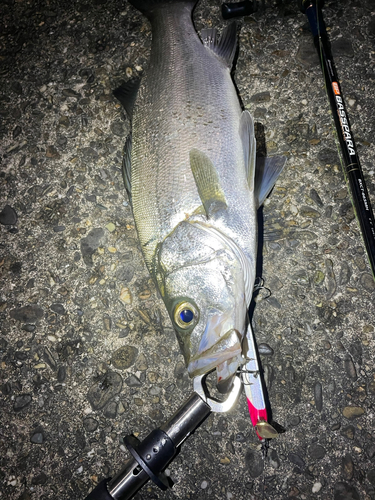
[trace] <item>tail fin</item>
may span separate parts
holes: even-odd
[[[152,17],[153,13],[157,10],[164,7],[168,7],[168,5],[181,4],[186,4],[192,11],[194,7],[198,0],[129,0],[129,3],[141,12],[148,18]]]

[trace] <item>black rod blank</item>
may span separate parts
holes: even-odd
[[[344,165],[344,173],[350,188],[352,201],[359,224],[374,278],[375,278],[375,220],[362,170],[360,164],[355,143],[351,129],[341,88],[334,63],[322,13],[320,0],[299,0],[300,9],[308,18],[317,51],[322,64],[322,69],[327,91],[340,144]]]

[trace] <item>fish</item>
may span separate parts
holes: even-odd
[[[222,393],[228,393],[238,369],[250,362],[248,348],[243,345],[248,336],[247,346],[253,342],[248,313],[256,275],[257,233],[257,211],[272,189],[285,164],[284,157],[265,158],[261,163],[256,158],[256,142],[253,119],[249,111],[242,108],[231,74],[237,47],[237,27],[234,22],[225,27],[220,36],[215,28],[204,28],[199,37],[192,20],[192,14],[197,0],[130,0],[131,4],[149,19],[152,30],[151,56],[141,79],[128,81],[115,90],[114,94],[124,106],[131,123],[131,131],[124,144],[123,177],[131,204],[139,240],[147,267],[156,284],[170,316],[189,374],[193,378],[216,370],[217,388]]]

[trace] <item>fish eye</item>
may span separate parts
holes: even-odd
[[[174,320],[177,326],[183,329],[189,328],[193,324],[195,324],[198,319],[198,313],[195,307],[191,303],[187,302],[183,302],[176,305],[174,312]]]

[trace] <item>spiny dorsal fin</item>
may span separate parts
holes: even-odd
[[[113,95],[118,99],[123,106],[130,120],[132,119],[134,105],[136,100],[137,95],[140,85],[141,79],[136,79],[130,80],[122,84],[116,89],[113,91]]]
[[[253,119],[249,111],[245,110],[242,114],[240,120],[240,127],[239,131],[243,149],[245,166],[247,179],[250,190],[253,191],[254,189],[254,184],[256,161],[256,142],[254,130],[254,124]]]
[[[254,194],[257,201],[257,206],[260,207],[274,186],[277,179],[285,166],[286,161],[286,157],[279,156],[269,157],[270,158],[260,157],[256,158],[256,169],[254,185]]]
[[[228,208],[224,193],[220,185],[218,174],[213,164],[206,154],[194,148],[190,152],[190,162],[191,168],[203,206],[205,210],[207,217],[211,217],[220,210]]]
[[[171,6],[177,4],[181,4],[181,8],[187,7],[191,12],[198,0],[129,0],[129,4],[130,3],[147,17],[151,20],[155,13],[162,9],[167,9]]]
[[[217,30],[214,28],[207,28],[202,30],[201,37],[204,45],[215,53],[219,57],[220,57],[230,69],[232,66],[237,47],[237,27],[235,22],[231,22],[223,31],[218,41]]]

